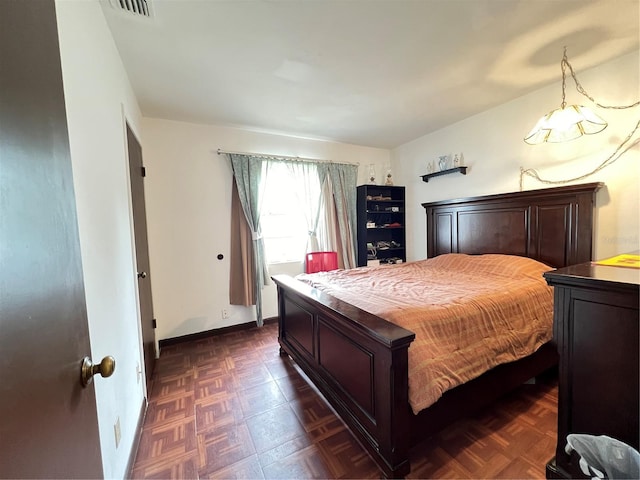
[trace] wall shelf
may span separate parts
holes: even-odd
[[[467,166],[460,166],[453,168],[449,169],[428,174],[422,175],[421,177],[424,182],[428,182],[430,178],[448,174],[459,172],[464,175],[466,175]]]

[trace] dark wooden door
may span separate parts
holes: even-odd
[[[103,476],[94,386],[83,388],[80,381],[81,359],[90,353],[84,287],[58,41],[54,0],[38,1],[0,1],[0,414],[0,478],[94,478]]]
[[[144,193],[144,171],[141,146],[127,123],[127,135],[131,190],[138,280],[139,297],[145,368],[146,380],[148,386],[155,364],[155,339],[149,258],[145,200]]]

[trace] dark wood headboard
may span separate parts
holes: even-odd
[[[462,253],[473,254],[496,253],[527,256],[557,268],[590,261],[592,257],[593,228],[596,192],[604,183],[590,183],[545,189],[441,201],[422,204],[427,213],[427,256],[432,257],[446,253]]]

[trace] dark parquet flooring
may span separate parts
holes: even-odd
[[[147,413],[132,475],[136,478],[232,478],[236,479],[381,478],[377,467],[319,394],[307,382],[289,357],[280,357],[276,324],[163,347],[153,378]],[[410,478],[545,478],[544,465],[553,455],[556,441],[557,383],[524,384],[516,391],[473,417],[460,420],[412,449]]]

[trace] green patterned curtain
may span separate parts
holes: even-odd
[[[356,239],[356,199],[357,169],[357,165],[329,163],[323,163],[318,165],[321,185],[327,177],[331,183],[337,218],[337,228],[342,241],[340,242],[342,251],[339,253],[344,263],[344,268],[354,268],[357,266],[356,259],[357,237]]]
[[[262,305],[262,288],[269,283],[269,275],[264,252],[264,243],[260,226],[260,205],[264,184],[262,180],[268,169],[269,161],[263,158],[237,154],[229,154],[242,208],[248,224],[251,229],[254,245],[255,281],[256,309],[256,321],[258,326],[263,326]]]

